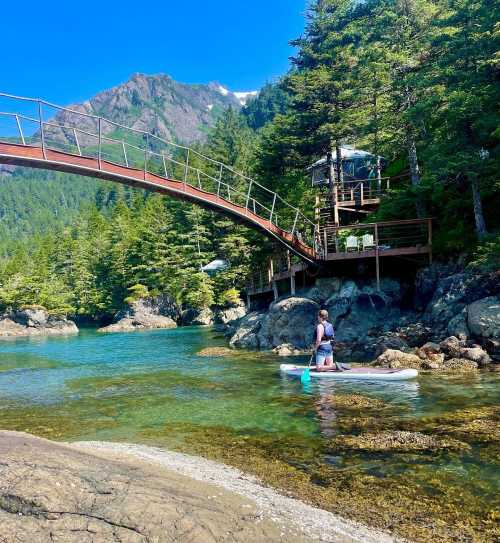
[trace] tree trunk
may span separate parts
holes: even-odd
[[[476,232],[478,239],[481,240],[488,234],[484,217],[481,198],[480,191],[480,185],[478,176],[474,174],[469,174],[468,177],[472,188],[473,204]]]
[[[420,185],[421,179],[421,175],[418,160],[416,145],[411,126],[408,124],[407,131],[407,138],[408,154],[412,186],[417,187]],[[418,218],[426,218],[426,208],[421,196],[417,194],[416,209]]]

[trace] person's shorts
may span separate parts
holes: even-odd
[[[317,348],[316,359],[316,366],[320,367],[328,363],[333,363],[333,350],[331,344],[322,344]]]

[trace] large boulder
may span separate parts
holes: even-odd
[[[335,277],[330,278],[318,278],[313,287],[303,292],[304,296],[320,304],[324,304],[331,297],[338,294],[342,284],[342,279]]]
[[[211,326],[214,322],[214,314],[210,308],[205,308],[201,310],[190,308],[182,312],[182,324],[186,326],[192,325],[197,326]]]
[[[40,306],[14,311],[0,317],[0,337],[17,337],[30,336],[61,335],[74,334],[78,333],[78,329],[75,323],[63,316],[52,315]]]
[[[142,298],[128,305],[127,308],[119,312],[115,315],[114,322],[110,325],[99,329],[100,332],[116,332],[131,331],[143,329],[167,329],[177,327],[177,322],[180,318],[180,312],[178,307],[172,299],[165,295],[154,297]]]
[[[214,317],[214,322],[217,324],[227,325],[236,321],[242,318],[247,314],[247,310],[244,304],[239,305],[226,308],[220,308],[216,310]]]
[[[464,272],[441,278],[437,281],[435,290],[431,299],[426,308],[424,315],[424,323],[432,328],[435,336],[445,335],[451,325],[451,331],[467,335],[467,330],[456,329],[463,322],[457,316],[465,310],[468,314],[469,306],[485,298],[492,297],[497,297],[500,292],[500,283],[498,274],[475,274]],[[486,304],[473,307],[473,313],[477,315],[487,308],[488,302]],[[467,326],[470,330],[470,323],[467,318]],[[494,306],[491,315],[495,311]],[[473,321],[477,323],[477,318]]]
[[[470,331],[473,336],[481,340],[493,339],[500,340],[500,296],[490,296],[472,303],[467,306],[467,324]]]
[[[258,334],[259,341],[261,348],[273,348],[285,343],[288,343],[299,349],[304,349],[310,346],[313,340],[315,326],[317,318],[317,314],[320,308],[319,304],[307,298],[294,297],[290,297],[271,304],[270,308],[263,321]]]
[[[265,313],[251,312],[245,316],[239,321],[237,323],[233,334],[230,339],[229,343],[231,347],[251,349],[257,349],[261,348],[259,337],[258,335],[260,331],[263,321],[266,317]]]

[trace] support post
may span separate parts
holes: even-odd
[[[279,296],[276,281],[272,281],[272,282],[273,295],[274,301],[277,301]]]
[[[377,156],[376,168],[377,174],[377,186],[379,194],[380,194],[382,186],[381,169],[382,171],[381,162],[381,157],[379,156]]]
[[[327,231],[326,226],[323,233],[324,235],[323,243],[324,245],[324,252],[325,260],[328,254],[328,246]]]
[[[20,134],[21,140],[23,145],[26,145],[24,136],[18,115],[16,114],[15,116],[18,129]]]
[[[200,176],[200,171],[201,170],[197,169],[197,174],[198,186],[201,191],[202,187]]]
[[[428,235],[429,255],[429,264],[432,264],[433,259],[432,250],[432,219],[428,219],[427,221],[428,227]]]
[[[338,199],[338,183],[334,183],[333,195],[334,201],[334,220],[335,226],[339,226],[340,222],[339,220]]]
[[[249,313],[251,310],[251,296],[247,293],[246,297],[247,303],[247,309]]]
[[[379,245],[378,226],[379,225],[375,224],[374,229],[375,254],[376,264],[376,274],[377,290],[380,291],[380,268]]]
[[[290,277],[290,288],[291,294],[293,297],[296,293],[296,285],[295,278],[295,274],[292,270]]]
[[[40,100],[38,102],[38,110],[39,120],[41,139],[42,151],[43,157],[46,161],[47,158],[44,133],[43,125],[42,108],[42,104]]]
[[[101,150],[102,144],[102,128],[101,117],[99,117],[98,120],[98,167],[100,171],[102,168],[102,164],[101,158],[102,148]]]
[[[74,127],[73,130],[75,141],[79,155],[82,156],[81,148],[79,142],[76,130]]]

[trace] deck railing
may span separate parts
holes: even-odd
[[[358,253],[360,257],[367,252],[376,250],[383,255],[383,252],[406,248],[417,248],[430,247],[432,243],[432,219],[416,219],[410,220],[359,224],[341,227],[328,226],[323,229],[316,245],[318,251],[325,259],[333,255],[338,255],[346,253]]]
[[[144,180],[149,173],[194,187],[236,205],[274,225],[300,242],[312,248],[317,237],[317,226],[296,207],[285,201],[280,195],[247,176],[220,162],[201,153],[195,149],[165,140],[154,134],[137,128],[132,128],[97,115],[58,106],[46,101],[0,93],[0,141],[41,148],[45,160],[48,150],[62,151],[78,156],[97,159],[101,170],[104,162],[135,169],[144,172]]]

